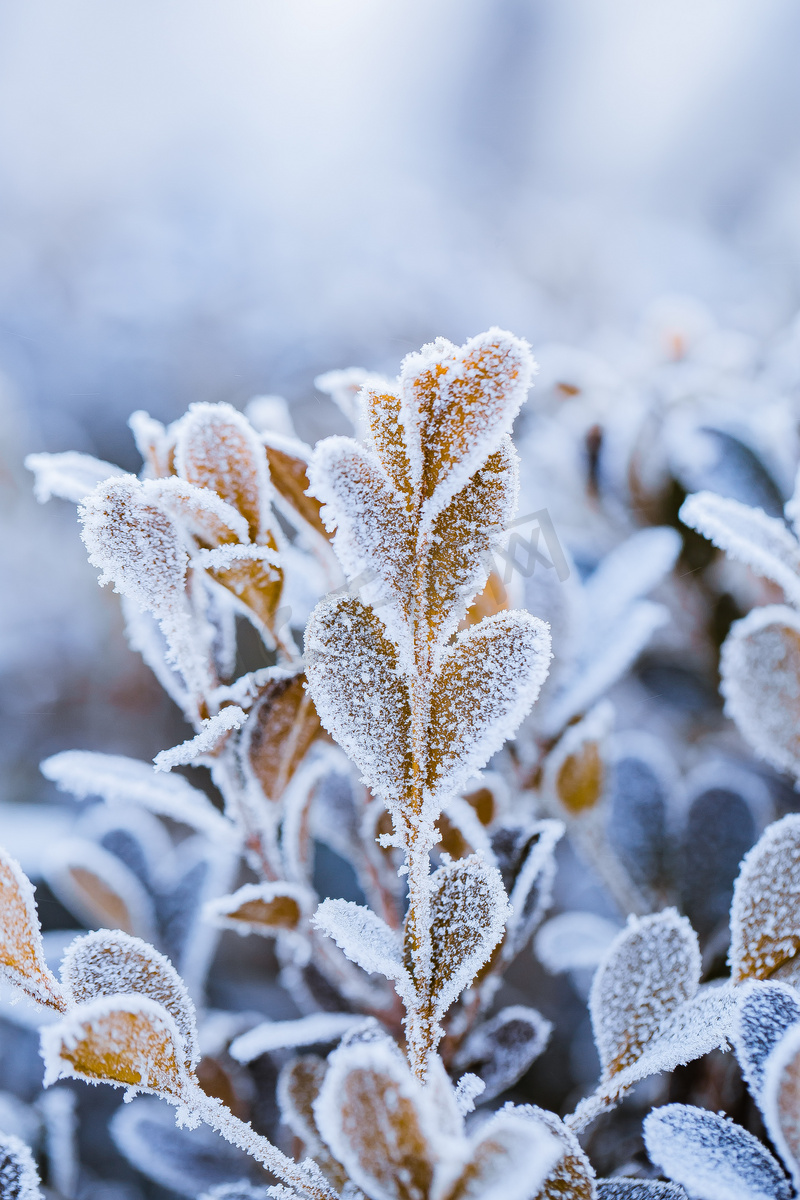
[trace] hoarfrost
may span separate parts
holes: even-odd
[[[379,973],[397,982],[403,994],[407,993],[411,988],[410,976],[403,965],[400,941],[392,929],[368,908],[343,899],[326,899],[319,906],[312,919],[313,924],[333,939],[349,958],[370,973]]]
[[[240,1063],[248,1063],[266,1053],[287,1048],[298,1048],[338,1041],[345,1033],[364,1022],[358,1014],[321,1012],[294,1020],[264,1022],[239,1036],[229,1046],[229,1054]]]
[[[744,859],[735,885],[731,916],[731,934],[730,959],[733,983],[739,983],[749,977],[766,978],[793,961],[800,946],[800,815],[790,814],[768,827]]]
[[[768,1132],[773,1143],[792,1173],[796,1189],[800,1186],[800,1027],[794,1026],[778,1042],[763,1067],[763,1085],[760,1103]]]
[[[138,877],[114,855],[98,845],[83,839],[70,838],[50,846],[44,866],[44,875],[53,891],[72,912],[90,926],[110,926],[141,937],[148,941],[155,940],[156,921],[152,898]]]
[[[16,1136],[0,1132],[0,1200],[41,1200],[42,1196],[39,1177],[30,1149]]]
[[[584,585],[584,606],[587,617],[587,632],[589,639],[594,639],[604,631],[612,629],[626,616],[636,601],[657,586],[673,567],[681,548],[681,539],[677,530],[667,527],[658,527],[639,531],[603,557]]]
[[[513,1005],[505,1008],[472,1032],[461,1046],[454,1063],[460,1070],[468,1066],[480,1079],[484,1100],[492,1099],[517,1082],[546,1047],[553,1027],[537,1010],[520,1005]]]
[[[800,999],[794,989],[782,983],[754,981],[744,986],[741,990],[734,1026],[733,1040],[739,1064],[754,1097],[758,1100],[763,1086],[766,1061],[777,1044],[791,1027],[800,1024]]]
[[[222,708],[218,714],[202,721],[200,732],[194,737],[173,748],[159,752],[153,760],[157,771],[166,772],[177,766],[191,764],[206,754],[213,754],[231,731],[240,729],[247,719],[247,714],[235,704]]]
[[[686,1191],[678,1184],[621,1179],[617,1180],[597,1181],[597,1200],[686,1200]]]
[[[453,1167],[444,1165],[437,1174],[435,1193],[437,1200],[526,1200],[537,1193],[562,1155],[562,1147],[549,1130],[531,1116],[527,1108],[515,1107],[509,1104],[484,1123],[470,1140],[467,1161],[462,1172],[448,1187],[444,1180],[455,1172]]]
[[[71,451],[53,454],[45,453],[28,454],[24,466],[35,474],[34,492],[38,502],[43,503],[55,496],[79,503],[102,482],[112,477],[126,474],[121,468],[89,455]]]
[[[694,1200],[791,1200],[792,1190],[778,1164],[756,1138],[732,1122],[711,1112],[685,1105],[673,1104],[654,1110],[644,1121],[645,1142],[651,1159],[674,1181],[683,1185]]]

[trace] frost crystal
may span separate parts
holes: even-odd
[[[40,1181],[33,1158],[29,1149],[18,1137],[0,1132],[0,1200],[41,1200]]]

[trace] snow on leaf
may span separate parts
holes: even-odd
[[[597,1181],[597,1200],[686,1200],[686,1192],[680,1185],[669,1183],[623,1179]]]
[[[792,1193],[789,1183],[776,1161],[756,1138],[729,1120],[708,1111],[681,1104],[671,1104],[652,1111],[644,1121],[644,1137],[650,1159],[675,1182],[683,1185],[695,1200],[790,1200]]]
[[[557,1139],[538,1121],[532,1118],[527,1108],[516,1108],[509,1105],[481,1126],[470,1142],[468,1161],[454,1181],[445,1183],[444,1179],[437,1178],[433,1194],[434,1200],[529,1200],[551,1172],[557,1160],[562,1157],[562,1148]]]
[[[618,927],[610,921],[592,912],[569,911],[559,914],[548,921],[537,933],[534,946],[536,956],[546,969],[553,974],[597,967],[606,955],[612,942],[619,932]]]
[[[346,1176],[342,1167],[331,1155],[318,1130],[313,1108],[326,1075],[327,1063],[316,1055],[304,1055],[293,1059],[282,1068],[278,1079],[277,1096],[283,1121],[304,1144],[306,1152],[311,1155],[337,1190],[341,1190],[346,1181]]]
[[[793,962],[800,948],[800,816],[791,814],[769,826],[745,857],[735,886],[731,915],[731,943],[729,955],[733,982],[740,983],[749,978],[766,979]]]
[[[292,439],[277,436],[271,431],[263,435],[271,480],[278,494],[291,505],[293,512],[297,514],[316,532],[327,539],[327,532],[321,517],[319,501],[307,494],[309,488],[308,465],[311,451],[307,446]]]
[[[142,940],[119,931],[99,930],[78,938],[68,947],[61,968],[62,983],[72,1002],[77,1004],[121,993],[143,995],[162,1005],[173,1018],[185,1045],[187,1068],[192,1069],[198,1058],[196,1016],[194,1006],[181,979],[170,961]]]
[[[5,1133],[0,1133],[0,1200],[42,1200],[39,1177],[30,1149],[19,1137]]]
[[[399,937],[390,927],[368,908],[342,899],[326,899],[318,907],[312,919],[313,924],[333,939],[349,958],[370,973],[379,973],[395,981],[401,994],[407,994],[411,984],[408,974],[403,964]]]
[[[555,1113],[533,1106],[525,1106],[525,1111],[558,1139],[562,1152],[558,1162],[547,1176],[538,1192],[534,1193],[535,1200],[561,1200],[564,1196],[572,1200],[594,1200],[594,1171],[577,1138]]]
[[[235,509],[247,520],[253,542],[261,541],[267,532],[270,489],[265,450],[256,433],[243,415],[227,404],[196,403],[178,423],[175,462],[178,475],[190,482],[214,492]]]
[[[405,358],[400,372],[406,445],[414,484],[420,488],[427,518],[433,519],[498,447],[503,436],[508,433],[532,382],[535,366],[527,343],[494,327],[457,348],[442,337]]]
[[[438,1153],[434,1139],[437,1126],[436,1112],[426,1092],[414,1078],[395,1048],[384,1041],[360,1042],[342,1047],[330,1057],[328,1071],[313,1108],[318,1129],[336,1159],[343,1164],[350,1178],[374,1200],[429,1200]]]
[[[603,557],[584,585],[584,605],[587,618],[586,639],[594,639],[603,632],[612,628],[623,618],[635,601],[649,593],[673,567],[681,548],[681,539],[677,530],[669,527],[656,527],[638,531]]]
[[[95,1083],[102,1082],[155,1093],[179,1102],[190,1084],[184,1063],[186,1056],[185,1046],[174,1019],[162,1005],[145,996],[116,995],[96,999],[77,1006],[62,1021],[44,1028],[41,1033],[41,1051],[45,1066],[45,1087],[63,1078],[76,1078]]]
[[[763,1066],[763,1087],[760,1103],[770,1138],[793,1175],[795,1187],[800,1186],[800,1026],[793,1026],[779,1041]]]
[[[559,806],[569,817],[579,817],[591,813],[601,802],[605,794],[607,770],[603,743],[613,724],[614,710],[609,701],[601,701],[580,721],[568,728],[546,759],[544,784]]]
[[[485,1083],[484,1100],[492,1099],[516,1083],[546,1047],[553,1025],[534,1009],[519,1005],[514,1005],[505,1008],[473,1031],[461,1046],[454,1062],[459,1070],[468,1068]]]
[[[500,872],[477,854],[440,866],[430,878],[431,953],[431,990],[436,1021],[441,1017],[455,1000],[471,983],[502,937],[509,910]]]
[[[214,492],[204,487],[199,487],[175,475],[164,479],[146,480],[143,485],[143,494],[184,527],[202,544],[213,547],[232,542],[250,542],[248,522],[238,511]]]
[[[788,607],[770,605],[755,609],[743,619],[734,623],[722,649],[720,669],[722,678],[721,691],[726,700],[725,710],[735,721],[742,735],[761,757],[796,776],[800,775],[800,616]]]
[[[637,1060],[663,1024],[682,1004],[694,996],[698,988],[701,964],[697,938],[688,922],[672,908],[639,920],[633,916],[613,942],[593,981],[590,997],[590,1010],[594,1035],[605,1078],[610,1079]]]
[[[229,1047],[230,1056],[242,1063],[248,1063],[264,1054],[278,1050],[338,1042],[342,1036],[355,1026],[363,1023],[363,1019],[356,1014],[319,1012],[294,1020],[263,1022],[236,1038]]]
[[[247,719],[247,715],[239,706],[232,705],[222,708],[218,714],[203,721],[200,732],[194,737],[175,747],[159,752],[153,760],[157,771],[169,771],[174,767],[193,763],[202,756],[215,754],[225,742],[231,731],[240,729]]]
[[[800,1025],[800,999],[793,988],[781,983],[752,981],[742,987],[734,1027],[734,1044],[738,1060],[745,1078],[755,1098],[759,1099],[764,1080],[765,1064],[772,1051],[783,1036],[793,1025]]]
[[[365,384],[360,396],[368,426],[372,446],[396,493],[400,496],[407,496],[410,491],[412,473],[405,442],[401,392],[395,387]]]
[[[411,710],[406,686],[399,674],[395,650],[384,634],[381,623],[373,613],[353,597],[335,597],[321,601],[312,614],[305,634],[305,659],[309,690],[323,725],[356,764],[366,782],[384,801],[397,803],[411,777],[412,765],[410,742]]]
[[[167,428],[159,421],[152,417],[145,410],[136,410],[129,418],[127,423],[133,435],[135,443],[145,465],[146,473],[151,477],[165,477],[174,474],[174,425]]]
[[[413,563],[416,541],[414,525],[403,500],[394,493],[374,454],[351,439],[336,436],[326,439],[317,446],[309,472],[313,494],[323,502],[322,516],[328,529],[336,531],[332,543],[348,579],[364,580],[364,596],[370,603],[381,602],[381,615],[397,640],[407,615],[413,578]],[[399,616],[392,621],[385,600],[390,600]]]
[[[49,886],[66,907],[88,925],[117,928],[150,941],[155,938],[155,918],[151,897],[136,875],[114,855],[92,842],[77,837],[53,845],[49,850],[44,872]]]
[[[508,961],[523,948],[538,925],[551,902],[552,887],[556,872],[555,849],[564,832],[564,825],[559,821],[547,819],[533,822],[517,832],[516,847],[519,857],[516,863],[502,862],[498,834],[492,841],[509,895],[509,899],[512,911],[507,923],[507,936],[503,948],[503,959]],[[500,835],[508,831],[500,830]]]
[[[210,577],[235,597],[243,607],[245,615],[255,618],[257,625],[271,630],[281,597],[284,577],[273,539],[268,535],[269,543],[265,545],[227,545],[201,550],[191,560],[191,568],[204,570]]]
[[[783,520],[767,515],[761,508],[752,508],[736,500],[723,497],[707,491],[697,493],[687,498],[678,514],[685,525],[695,529],[719,547],[760,574],[779,584],[793,605],[800,605],[800,544],[787,528]]]
[[[468,606],[487,579],[490,551],[498,541],[516,509],[518,488],[518,459],[510,438],[504,438],[499,447],[465,484],[433,522],[430,548],[427,557],[427,588],[425,598],[425,618],[435,642],[443,641],[466,615]],[[507,605],[501,604],[493,611],[499,611]]]
[[[320,723],[310,695],[305,688],[305,674],[288,675],[283,673],[266,682],[260,690],[259,699],[250,711],[248,724],[239,746],[241,756],[255,776],[265,796],[271,800],[278,800],[320,730]]]
[[[203,911],[204,917],[217,927],[231,929],[243,934],[253,933],[272,938],[282,931],[296,931],[303,919],[310,914],[310,894],[307,889],[297,884],[282,881],[274,883],[257,883],[245,884],[233,894],[213,899],[206,904]]]
[[[80,452],[69,451],[55,454],[44,453],[28,454],[24,466],[35,475],[34,493],[38,502],[43,503],[55,496],[79,503],[100,483],[112,477],[126,474],[119,467]]]
[[[444,797],[459,791],[516,730],[535,700],[547,673],[551,656],[549,634],[544,623],[522,611],[497,614],[459,634],[453,646],[444,651],[431,688],[431,712],[428,740],[427,787],[435,796]]]
[[[110,804],[121,805],[136,804],[160,816],[164,816],[204,832],[216,839],[231,837],[231,825],[215,809],[205,794],[191,785],[183,776],[157,774],[151,764],[121,756],[73,750],[59,753],[43,761],[39,766],[44,776],[79,799],[92,795],[100,796]]]
[[[64,1012],[65,1002],[59,984],[47,966],[33,887],[17,862],[0,846],[0,974],[6,977],[11,983],[40,1004]]]

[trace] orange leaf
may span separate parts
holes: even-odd
[[[17,987],[37,1002],[62,1012],[66,1010],[66,1005],[60,986],[46,964],[39,922],[34,897],[34,889],[19,865],[4,849],[0,849],[0,971]]]
[[[305,688],[306,675],[300,673],[292,676],[270,680],[261,691],[259,698],[251,710],[245,734],[241,744],[241,752],[258,781],[265,796],[271,800],[278,800],[313,742],[320,732],[320,721],[311,698]]]

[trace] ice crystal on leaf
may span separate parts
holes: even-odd
[[[29,1148],[16,1136],[0,1132],[0,1200],[41,1200],[42,1195],[38,1173]]]
[[[762,1093],[760,1103],[768,1132],[774,1145],[791,1171],[796,1189],[800,1186],[800,1073],[800,1025],[794,1025],[777,1043],[764,1064]]]
[[[769,827],[745,858],[735,886],[731,917],[731,939],[730,958],[733,982],[741,982],[749,978],[787,978],[791,982],[795,976],[795,960],[800,944],[800,817],[791,814]]]
[[[40,925],[36,908],[33,888],[17,861],[0,848],[0,971],[13,984],[40,1004],[62,1011],[66,1008],[59,984],[46,964]]]
[[[751,982],[743,986],[738,1005],[734,1029],[734,1043],[737,1057],[745,1078],[754,1096],[758,1101],[763,1086],[765,1065],[772,1051],[789,1028],[800,1023],[800,1001],[794,988],[775,982]]]

